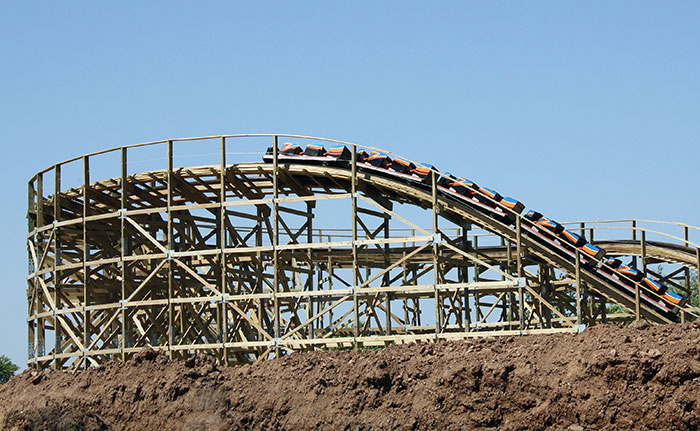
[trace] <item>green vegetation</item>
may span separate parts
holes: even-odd
[[[9,360],[10,359],[3,355],[0,355],[0,384],[6,383],[15,373],[20,368]]]

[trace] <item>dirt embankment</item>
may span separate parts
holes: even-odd
[[[146,351],[125,364],[113,363],[73,375],[51,371],[39,372],[26,371],[0,388],[0,430],[130,430],[137,431],[194,430],[440,430],[695,430],[700,428],[700,325],[690,324],[655,327],[637,324],[631,327],[599,326],[575,335],[554,335],[396,346],[379,350],[302,353],[254,366],[221,367],[205,355],[186,361],[168,361],[165,356]]]

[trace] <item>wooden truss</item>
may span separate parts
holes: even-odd
[[[619,299],[598,290],[582,276],[580,268],[544,255],[520,235],[519,222],[511,229],[439,198],[433,173],[431,192],[417,192],[388,178],[374,177],[359,171],[353,158],[350,169],[282,164],[277,158],[278,136],[272,136],[273,163],[227,163],[227,145],[233,137],[219,137],[220,164],[176,169],[173,162],[174,140],[155,143],[165,147],[167,169],[128,175],[128,157],[138,146],[119,148],[121,176],[94,182],[90,175],[91,154],[68,162],[82,166],[82,186],[62,189],[62,163],[38,174],[29,182],[28,364],[33,367],[77,370],[113,359],[124,360],[145,347],[166,351],[171,357],[183,357],[198,351],[211,352],[224,364],[264,360],[298,350],[349,348],[483,336],[575,331],[586,325],[608,320],[606,305]],[[667,276],[666,280],[688,290],[688,268],[696,268],[696,261]],[[613,318],[648,317],[639,302]],[[425,217],[418,221],[398,208],[420,208]],[[333,220],[333,228],[316,225],[322,217]],[[46,194],[44,180],[53,177],[53,190]],[[333,207],[327,214],[320,207]]]

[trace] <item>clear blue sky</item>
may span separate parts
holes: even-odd
[[[3,150],[1,227],[3,240],[0,351],[22,366],[26,359],[26,180],[37,171],[60,160],[109,147],[167,138],[231,133],[280,132],[330,137],[379,147],[453,171],[516,198],[558,220],[645,218],[700,224],[698,190],[700,175],[700,2],[466,2],[264,2],[265,6],[234,5],[230,2],[153,2],[4,2],[0,15],[0,142]]]

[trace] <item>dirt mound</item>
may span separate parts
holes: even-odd
[[[553,335],[394,346],[379,350],[321,352],[298,354],[254,366],[219,367],[211,357],[202,356],[185,361],[169,361],[165,356],[146,351],[127,363],[111,363],[76,375],[52,371],[26,371],[0,388],[0,428],[4,430],[324,430],[467,430],[694,430],[700,428],[700,325],[688,324],[655,327],[639,324],[624,328],[600,325],[575,335]]]

